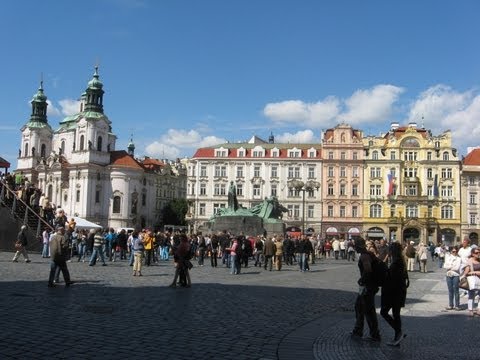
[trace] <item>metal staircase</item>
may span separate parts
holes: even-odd
[[[0,181],[0,204],[8,209],[11,216],[13,218],[27,226],[31,233],[35,235],[35,238],[39,238],[44,230],[47,229],[50,231],[54,230],[52,226],[47,222],[36,212],[16,195],[16,193],[12,190],[2,181]]]

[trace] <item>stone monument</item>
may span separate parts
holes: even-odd
[[[231,181],[228,193],[228,207],[220,209],[210,220],[210,228],[213,232],[226,230],[234,234],[238,234],[242,232],[246,235],[253,236],[274,233],[283,234],[285,230],[285,225],[282,220],[283,212],[289,211],[279,203],[276,197],[267,198],[261,203],[249,209],[245,208],[238,204],[236,193],[236,187],[233,181]]]

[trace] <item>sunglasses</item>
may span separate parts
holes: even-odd
[[[480,254],[480,252],[474,252],[473,254],[477,255]]]

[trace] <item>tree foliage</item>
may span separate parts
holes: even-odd
[[[172,199],[165,207],[163,213],[163,223],[171,225],[186,225],[185,216],[188,210],[188,202],[184,199]]]

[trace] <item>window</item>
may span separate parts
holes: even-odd
[[[444,197],[452,197],[453,195],[453,187],[451,186],[442,186],[441,189],[441,196]]]
[[[377,149],[376,151],[375,149],[372,153],[372,160],[378,160],[379,157]]]
[[[243,166],[238,166],[237,169],[237,178],[243,178],[244,176]]]
[[[358,196],[358,184],[352,184],[352,196]]]
[[[468,178],[468,184],[471,185],[475,185],[475,177],[471,176],[469,177]]]
[[[226,166],[222,166],[216,165],[215,168],[214,176],[217,177],[226,177]]]
[[[404,152],[404,160],[407,161],[416,161],[417,159],[417,152],[415,151],[408,151]]]
[[[228,150],[215,150],[215,156],[218,157],[227,157],[228,152],[226,151]]]
[[[427,153],[427,160],[430,161],[432,160],[432,153],[433,152],[429,151]]]
[[[200,203],[199,206],[199,215],[202,216],[206,215],[206,204],[204,203]]]
[[[76,193],[76,202],[80,202],[80,190],[77,190]]]
[[[407,205],[406,208],[406,217],[409,218],[418,218],[418,209],[417,205]]]
[[[236,156],[241,157],[245,157],[245,151],[243,150],[238,150],[238,155]]]
[[[340,205],[340,214],[339,214],[341,218],[345,218],[346,216],[346,208],[343,204],[341,207]]]
[[[416,196],[417,194],[417,185],[413,184],[412,184],[405,186],[405,195],[410,196]]]
[[[85,146],[85,140],[84,135],[81,135],[80,138],[80,151],[83,151]]]
[[[427,188],[427,196],[433,196],[433,187],[432,185],[428,185]]]
[[[334,177],[334,168],[335,167],[332,166],[328,167],[328,177]]]
[[[308,178],[311,179],[315,178],[315,167],[309,167],[308,170]]]
[[[60,155],[66,154],[65,153],[65,140],[62,140],[61,143],[60,151]]]
[[[395,151],[391,151],[390,154],[390,160],[396,160],[396,153]]]
[[[243,196],[243,184],[237,184],[236,187],[237,192],[237,196]]]
[[[252,153],[252,157],[263,157],[263,151],[254,150]]]
[[[315,158],[316,154],[316,151],[314,150],[310,150],[308,153],[308,157],[311,158]]]
[[[358,177],[359,175],[358,168],[359,167],[356,166],[352,167],[352,176],[354,177]]]
[[[328,159],[330,160],[334,159],[334,155],[333,151],[329,151],[328,155]]]
[[[301,157],[301,151],[299,150],[290,150],[289,153],[289,157],[296,158],[297,158]]]
[[[260,185],[258,184],[254,184],[253,187],[253,196],[255,197],[259,197],[261,196]]]
[[[358,207],[356,206],[352,206],[352,217],[357,218],[358,216]]]
[[[226,195],[226,185],[224,184],[218,184],[218,183],[214,185],[214,195],[219,196]]]
[[[147,193],[146,195],[146,193],[142,193],[142,198],[141,203],[142,201],[142,206],[146,206]]]
[[[278,167],[276,166],[272,166],[271,169],[271,177],[273,178],[277,178],[278,176]]]
[[[441,218],[444,219],[453,219],[453,207],[449,205],[445,205],[447,206],[442,206],[441,211]]]
[[[293,205],[287,205],[288,213],[288,217],[290,217],[291,218],[293,214]]]
[[[447,152],[443,152],[443,159],[444,161],[448,161],[449,159],[449,153]]]
[[[477,214],[475,213],[470,213],[469,216],[470,221],[469,222],[470,225],[476,225]]]
[[[327,191],[327,195],[334,195],[334,188],[333,184],[328,184]]]
[[[313,218],[315,217],[314,212],[314,205],[308,205],[307,212],[307,217],[309,218]]]
[[[477,203],[477,199],[476,201],[477,195],[476,193],[470,193],[469,196],[469,204],[474,205],[478,204]]]
[[[43,158],[47,157],[46,156],[46,145],[44,144],[41,145],[41,149],[40,156]]]
[[[300,206],[298,205],[294,205],[293,210],[293,215],[295,218],[299,218],[300,216]]]
[[[100,203],[100,190],[96,190],[95,195],[95,203]]]
[[[452,177],[452,169],[450,168],[442,168],[441,171],[441,176],[443,179],[447,178],[451,179]]]
[[[279,151],[277,150],[272,150],[271,153],[271,157],[279,157]]]
[[[225,208],[225,204],[223,203],[214,203],[213,206],[213,213],[216,214],[217,214],[220,208]]]
[[[260,167],[261,166],[258,165],[254,166],[254,177],[260,177]]]
[[[288,170],[288,178],[299,178],[300,176],[300,168],[298,167],[289,167]]]
[[[374,204],[370,206],[370,217],[373,218],[379,218],[381,217],[382,209],[380,205],[378,204]]]
[[[352,156],[353,160],[357,160],[358,159],[358,155],[357,152],[353,152]]]
[[[205,165],[201,165],[200,170],[200,176],[202,177],[206,177],[207,175],[207,166]]]
[[[378,185],[373,184],[371,185],[370,186],[370,195],[373,196],[378,196],[382,195],[381,185],[377,184]]]
[[[342,166],[341,168],[340,166],[340,177],[346,177],[346,167]]]
[[[390,210],[390,217],[395,217],[396,211],[396,207],[395,205],[391,205]]]
[[[102,151],[102,137],[100,136],[98,136],[97,141],[97,151]]]
[[[271,196],[277,196],[277,184],[272,184],[271,187]]]
[[[346,158],[346,153],[342,151],[340,155],[341,160],[345,160]]]
[[[327,212],[327,216],[329,217],[333,217],[334,215],[334,209],[332,205],[328,205]]]
[[[373,167],[371,168],[370,169],[370,178],[380,178],[381,176],[381,168],[377,167]]]
[[[417,177],[417,168],[405,168],[404,171],[404,176],[410,178]]]
[[[112,212],[115,213],[120,213],[121,201],[121,197],[119,196],[114,196],[113,201],[113,208]]]
[[[24,150],[24,155],[25,157],[29,156],[28,152],[29,148],[29,144],[27,143],[25,143]]]
[[[429,179],[433,179],[433,170],[432,168],[428,168],[427,171],[427,178]]]
[[[341,196],[345,196],[346,194],[346,184],[342,184],[344,183],[340,184],[340,190],[339,195]]]
[[[203,196],[207,195],[207,184],[205,183],[200,183],[200,190],[199,195],[203,195]]]
[[[431,205],[430,204],[427,208],[427,217],[432,218],[433,216],[433,206]]]

